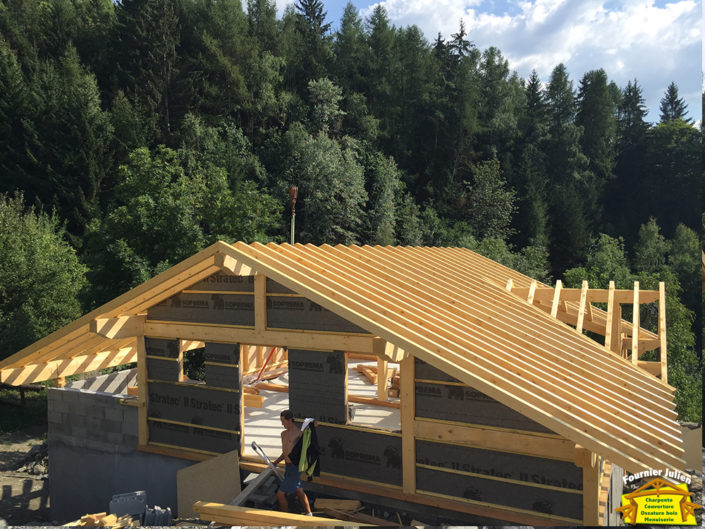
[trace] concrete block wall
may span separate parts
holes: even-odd
[[[137,408],[119,403],[126,395],[67,386],[63,388],[51,388],[48,392],[48,417],[49,485],[52,519],[66,523],[88,513],[107,511],[112,495],[139,490],[146,490],[148,506],[171,507],[174,513],[177,507],[176,486],[177,471],[194,463],[190,461],[137,451],[138,435]],[[117,388],[121,385],[108,377],[120,378],[129,376],[116,373],[98,381],[79,381],[84,388],[107,387]]]

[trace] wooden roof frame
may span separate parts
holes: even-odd
[[[136,336],[146,332],[145,310],[220,270],[239,275],[266,276],[372,333],[377,338],[355,337],[381,353],[388,349],[415,356],[580,445],[632,471],[665,466],[684,469],[682,442],[673,401],[673,388],[503,287],[510,279],[514,289],[530,289],[532,279],[466,249],[456,248],[326,246],[218,242],[135,288],[0,362],[0,382],[18,385],[135,361],[137,354]],[[207,339],[196,330],[182,339]],[[251,334],[255,345],[262,321]]]

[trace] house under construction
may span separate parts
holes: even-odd
[[[665,297],[663,283],[658,291],[608,289],[570,289],[545,285],[465,249],[453,248],[227,244],[220,241],[1,362],[0,383],[23,385],[136,362],[136,376],[112,398],[107,388],[95,388],[90,403],[78,404],[82,391],[52,390],[49,409],[50,485],[52,509],[70,504],[68,488],[99,474],[117,492],[144,488],[150,495],[170,490],[162,503],[173,502],[175,473],[190,465],[237,449],[240,471],[260,472],[265,466],[244,441],[256,426],[248,424],[246,408],[261,406],[267,386],[247,383],[267,372],[287,373],[288,404],[298,417],[315,417],[322,454],[317,486],[401,505],[440,508],[460,520],[540,525],[606,525],[613,496],[621,491],[621,472],[658,468],[684,470],[684,456],[671,387],[667,384]],[[361,369],[376,375],[375,394],[365,397],[351,395],[348,364],[368,360]],[[397,412],[397,425],[366,424],[351,416],[351,403]],[[202,381],[190,380],[184,373],[184,361],[197,349],[205,349],[205,375]],[[639,306],[652,303],[658,316],[658,333],[640,327]],[[389,397],[391,366],[398,367],[398,396]],[[128,415],[136,417],[132,431],[124,425]],[[622,319],[623,306],[632,314],[629,322]],[[280,409],[264,410],[278,421]]]

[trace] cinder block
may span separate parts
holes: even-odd
[[[113,421],[122,422],[124,418],[124,415],[122,407],[118,408],[106,408],[104,416],[107,421]]]
[[[103,429],[104,421],[101,417],[90,416],[85,417],[87,429],[99,432]]]
[[[121,445],[130,449],[130,451],[137,447],[138,443],[138,436],[136,435],[123,435]]]
[[[126,418],[121,424],[121,430],[123,434],[138,436],[138,428],[137,421],[133,421]]]
[[[107,440],[110,443],[118,444],[122,444],[123,440],[123,436],[121,433],[111,432],[106,432]]]
[[[115,421],[104,420],[102,423],[102,431],[106,433],[114,433],[122,435],[122,426],[121,422]]]

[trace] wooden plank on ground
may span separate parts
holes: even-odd
[[[319,498],[315,500],[315,510],[321,510],[326,508],[330,509],[334,509],[342,511],[355,511],[361,509],[361,502],[357,500],[330,498]]]
[[[343,520],[347,522],[351,522],[363,525],[398,527],[397,523],[386,520],[361,513],[355,513],[355,514],[341,510],[326,508],[321,510],[327,515],[338,520]]]
[[[199,515],[201,519],[218,523],[237,526],[337,526],[344,525],[357,526],[365,526],[370,524],[349,521],[343,525],[340,520],[320,517],[250,508],[210,502],[196,501],[193,508]]]

